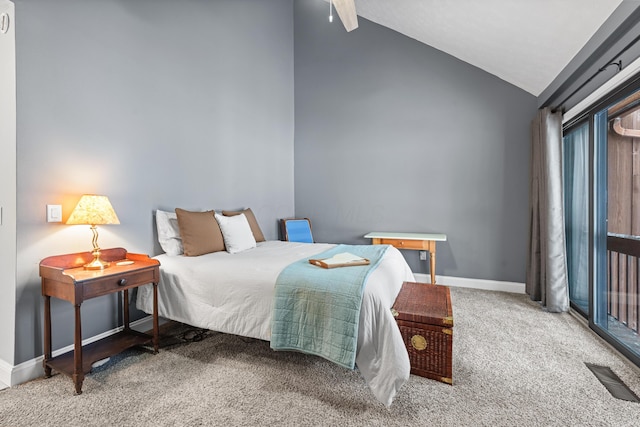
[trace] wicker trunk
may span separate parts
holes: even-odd
[[[422,283],[405,282],[396,300],[392,309],[408,352],[411,365],[411,373],[417,375],[447,383],[452,384],[453,315],[449,289],[447,286]]]

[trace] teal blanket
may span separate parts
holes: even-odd
[[[340,245],[313,257],[315,259],[324,259],[343,252],[348,252],[369,259],[370,265],[326,269],[309,264],[308,259],[303,259],[287,266],[280,274],[276,281],[271,336],[271,348],[275,350],[294,350],[319,356],[349,369],[354,369],[357,345],[358,325],[363,293],[368,276],[377,267],[388,247],[387,245]]]

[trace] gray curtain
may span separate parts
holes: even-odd
[[[530,179],[530,218],[529,241],[526,280],[526,292],[534,301],[540,301],[548,312],[563,312],[568,310],[569,304],[563,211],[562,180],[562,116],[560,112],[552,113],[549,108],[539,110],[532,124]]]

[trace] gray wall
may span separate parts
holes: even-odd
[[[108,194],[121,220],[121,225],[100,227],[101,247],[123,246],[132,251],[158,254],[152,212],[158,208],[253,208],[268,239],[277,237],[276,219],[289,216],[310,216],[318,241],[370,243],[361,237],[369,230],[447,232],[450,241],[438,245],[438,275],[523,282],[527,237],[529,126],[539,99],[459,60],[361,18],[357,31],[346,34],[339,22],[327,23],[327,3],[317,0],[56,0],[16,0],[18,90],[17,189],[17,284],[7,291],[16,294],[15,364],[42,355],[42,314],[38,262],[46,256],[90,249],[90,232],[87,227],[45,223],[45,204],[62,203],[65,220],[82,193]],[[117,304],[113,298],[100,298],[83,304],[84,336],[93,336],[116,326]],[[72,343],[72,309],[67,302],[53,303],[54,349]],[[428,272],[416,251],[404,253],[415,272]],[[11,165],[0,173],[11,179]]]
[[[536,97],[457,59],[361,18],[359,29],[347,34],[338,20],[328,23],[326,3],[315,0],[294,1],[295,31],[295,215],[311,217],[315,238],[320,241],[369,244],[362,236],[370,231],[442,232],[448,234],[448,242],[438,244],[437,275],[524,282],[528,215],[529,127],[536,110]],[[419,262],[417,252],[404,251],[414,272],[427,272],[426,262]]]
[[[100,247],[122,246],[133,252],[158,254],[152,213],[156,208],[218,209],[253,208],[267,238],[277,239],[277,218],[293,216],[293,143],[294,123],[293,0],[182,0],[16,0],[18,92],[17,147],[17,245],[16,364],[42,354],[42,301],[38,271],[38,261],[49,255],[90,250],[91,233],[88,227],[45,223],[45,204],[62,203],[65,221],[82,193],[108,194],[122,225],[100,227]],[[117,326],[117,302],[107,296],[83,303],[83,336],[93,336]],[[53,349],[72,343],[73,310],[69,303],[53,301]]]

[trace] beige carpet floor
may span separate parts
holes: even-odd
[[[188,337],[186,342],[166,346],[156,355],[134,350],[128,351],[93,372],[85,381],[82,395],[73,396],[71,379],[61,375],[41,379],[0,391],[0,426],[254,426],[258,425],[383,426],[640,426],[640,404],[614,399],[583,363],[586,362],[608,366],[639,396],[640,376],[635,367],[612,351],[570,314],[547,314],[525,295],[452,288],[455,324],[453,386],[415,376],[404,386],[389,410],[375,400],[358,372],[346,370],[316,357],[295,353],[272,352],[267,342],[210,332]]]

